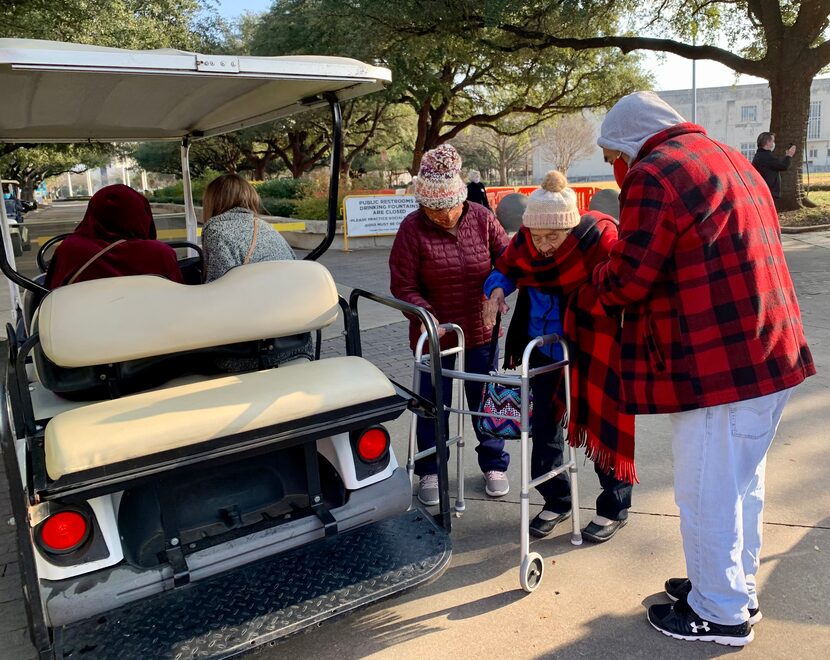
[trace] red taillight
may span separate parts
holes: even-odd
[[[67,552],[73,550],[79,546],[86,540],[89,529],[88,521],[81,513],[71,510],[56,512],[41,524],[38,534],[41,546],[44,550],[59,553]]]
[[[369,462],[378,460],[387,452],[389,445],[389,436],[383,428],[375,427],[365,430],[357,441],[357,452],[361,459]]]

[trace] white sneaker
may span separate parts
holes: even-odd
[[[509,491],[509,483],[505,472],[497,471],[489,471],[484,474],[485,482],[485,491],[488,496],[493,497],[500,497],[506,495]]]
[[[426,506],[431,506],[439,504],[438,474],[432,474],[422,476],[420,480],[417,496],[420,502]]]

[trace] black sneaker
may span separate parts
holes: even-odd
[[[688,604],[684,597],[672,604],[659,604],[650,606],[647,613],[648,620],[653,627],[666,635],[676,639],[688,641],[706,641],[729,646],[745,646],[754,639],[754,632],[751,625],[747,622],[736,625],[723,625],[708,621],[697,615]]]
[[[548,536],[554,529],[557,524],[571,517],[570,511],[556,515],[558,516],[550,520],[543,520],[540,513],[530,522],[529,531],[531,535],[538,538],[542,538]]]
[[[677,601],[682,598],[686,600],[691,590],[691,581],[687,578],[670,578],[665,583],[665,592],[672,601]],[[759,608],[749,608],[749,618],[748,623],[753,626],[762,621],[763,615]]]

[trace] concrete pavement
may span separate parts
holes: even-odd
[[[500,501],[486,498],[474,454],[470,451],[465,475],[468,497],[467,512],[453,523],[454,560],[444,576],[429,586],[283,643],[271,657],[383,657],[606,658],[708,658],[738,652],[724,647],[674,641],[653,630],[645,620],[645,606],[662,600],[662,583],[666,578],[685,575],[676,506],[674,502],[668,419],[664,416],[638,417],[637,463],[640,485],[636,487],[629,525],[609,544],[570,546],[568,523],[557,529],[552,538],[532,542],[531,548],[546,557],[544,582],[536,592],[526,596],[518,586],[518,445],[512,442],[511,493]],[[756,640],[740,653],[746,658],[826,658],[830,647],[830,612],[825,605],[830,582],[830,494],[826,486],[830,462],[830,232],[783,238],[788,260],[797,287],[808,338],[819,372],[797,389],[786,411],[768,460],[764,550],[759,581],[764,621],[756,627]],[[590,519],[599,487],[590,464],[581,463],[580,483],[583,525]],[[362,277],[356,257],[332,254],[330,267],[341,283]],[[380,362],[389,342],[380,337],[403,323],[370,332],[363,343],[369,358]],[[408,354],[405,350],[382,366],[394,377],[409,377]],[[396,423],[396,455],[404,457],[405,420]],[[383,263],[384,252],[360,254],[359,263]],[[468,432],[468,448],[476,439]],[[534,492],[530,502],[542,502]]]
[[[545,577],[537,592],[526,596],[518,586],[518,444],[510,443],[512,493],[498,501],[486,498],[473,451],[469,451],[465,476],[468,497],[466,514],[453,521],[454,556],[449,570],[434,583],[303,634],[261,652],[262,657],[311,657],[347,659],[367,657],[456,658],[490,657],[495,658],[708,658],[739,652],[711,644],[690,644],[663,637],[646,623],[644,605],[660,599],[663,580],[684,574],[676,507],[673,501],[668,423],[664,416],[638,417],[637,464],[641,484],[635,489],[630,524],[611,542],[602,546],[570,546],[568,525],[558,528],[552,538],[532,542],[532,549],[545,556]],[[826,604],[830,583],[830,405],[830,232],[784,237],[785,249],[798,292],[808,338],[819,373],[797,389],[787,409],[768,461],[764,551],[759,583],[764,620],[756,628],[756,640],[740,654],[747,658],[825,658],[830,648],[830,611]],[[26,644],[13,535],[4,523],[10,516],[5,483],[1,483],[0,494],[0,658],[17,658],[32,655]],[[370,322],[368,302],[362,309],[364,354],[393,378],[407,384],[412,372],[405,324],[396,313],[381,312]],[[349,253],[330,251],[322,259],[343,288],[360,287],[388,293],[387,250],[369,250]],[[598,487],[591,465],[580,461],[580,484],[583,526],[590,518]],[[399,462],[405,459],[406,419],[401,418],[391,428]],[[334,334],[324,342],[324,356],[342,352],[342,339]],[[468,432],[468,448],[475,445],[474,435]],[[534,492],[531,502],[542,502]]]

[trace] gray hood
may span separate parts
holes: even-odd
[[[620,99],[610,110],[603,121],[597,142],[600,147],[621,152],[634,160],[644,144],[650,137],[668,128],[687,121],[654,92],[635,92]]]

